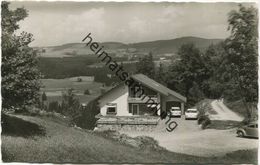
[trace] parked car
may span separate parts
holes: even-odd
[[[247,125],[243,126],[242,126],[237,129],[237,135],[240,137],[254,137],[258,138],[258,123],[256,122],[254,122]]]
[[[170,117],[181,117],[181,111],[180,107],[171,107],[170,112]]]
[[[198,110],[196,109],[187,109],[185,112],[185,120],[188,119],[197,119],[198,117]]]

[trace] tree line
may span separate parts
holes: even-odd
[[[221,43],[209,46],[205,52],[202,52],[191,43],[186,44],[181,46],[178,51],[179,59],[173,59],[172,64],[168,67],[164,67],[161,63],[157,69],[154,64],[152,53],[140,59],[136,66],[137,73],[143,73],[152,78],[166,85],[170,88],[186,96],[188,100],[188,105],[191,105],[204,98],[218,98],[223,97],[228,100],[242,100],[247,111],[248,118],[251,118],[251,110],[256,109],[256,105],[258,97],[257,69],[258,69],[257,59],[258,21],[257,9],[253,7],[245,7],[239,4],[239,10],[230,12],[228,16],[228,27],[230,31],[230,36]],[[1,70],[2,82],[2,106],[4,110],[25,111],[28,106],[34,106],[39,104],[40,98],[39,94],[41,74],[38,67],[38,63],[37,52],[28,45],[34,40],[32,34],[24,32],[17,34],[14,32],[19,29],[19,22],[28,16],[27,11],[23,8],[18,8],[14,10],[9,9],[10,2],[3,1],[1,5],[2,13],[2,18],[1,22],[2,26],[2,65]],[[64,105],[69,104],[73,106],[67,106],[66,114],[74,110],[73,105],[78,106],[78,102],[71,98],[69,93],[62,98],[65,100]],[[95,107],[95,111],[92,116],[92,118],[97,111],[96,101],[92,101],[88,108]],[[106,78],[102,72],[96,72],[99,76],[100,81]],[[133,70],[136,68],[132,64],[129,70]]]
[[[258,22],[257,10],[253,7],[247,8],[239,4],[239,11],[231,11],[228,16],[228,28],[230,31],[230,36],[220,43],[215,45],[210,45],[204,52],[195,47],[193,43],[188,43],[181,46],[178,51],[179,59],[173,59],[171,65],[168,67],[163,67],[161,63],[157,70],[154,65],[152,54],[150,54],[141,59],[137,66],[137,73],[142,73],[150,77],[155,79],[159,82],[166,84],[169,88],[178,92],[187,97],[189,107],[204,98],[210,98],[214,99],[223,98],[228,101],[242,100],[246,110],[247,117],[251,119],[252,110],[256,110],[258,95],[258,85],[257,81],[258,77],[257,72],[258,67],[257,58]]]

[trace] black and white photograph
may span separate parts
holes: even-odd
[[[258,164],[258,61],[259,30],[258,1],[252,1],[180,1],[88,1],[21,1],[1,1],[1,156],[3,163],[103,164]]]

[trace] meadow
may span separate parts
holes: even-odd
[[[41,79],[42,86],[41,91],[41,93],[45,92],[47,96],[47,102],[56,101],[61,101],[62,97],[62,93],[67,91],[69,89],[74,89],[74,93],[81,103],[86,103],[93,99],[97,97],[101,94],[102,83],[97,82],[93,81],[93,77],[91,76],[82,76],[78,77],[74,77],[62,79]],[[84,95],[84,90],[89,90],[90,94],[88,95]],[[81,78],[83,80],[80,82],[78,82],[77,78]],[[103,87],[106,88],[108,87]]]

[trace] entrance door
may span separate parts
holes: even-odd
[[[132,113],[133,111],[133,115],[138,115],[139,113],[139,105],[137,104],[132,104],[132,111],[133,109]]]

